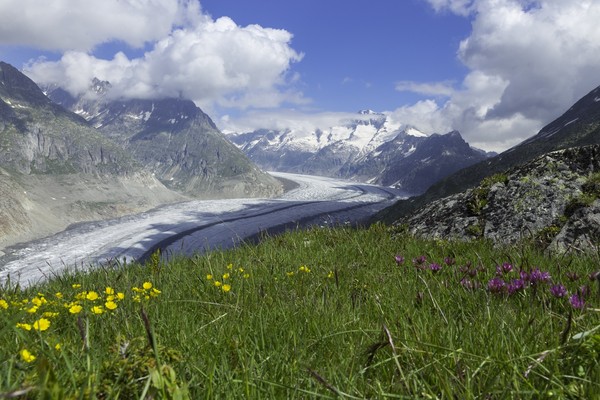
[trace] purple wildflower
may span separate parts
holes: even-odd
[[[521,291],[525,289],[525,283],[526,282],[521,279],[513,279],[508,286],[507,291],[508,289],[508,294],[511,295],[519,291]]]
[[[405,260],[403,256],[399,255],[395,255],[395,260],[397,264],[398,265],[399,265],[403,264]]]
[[[439,272],[441,270],[442,266],[436,263],[433,263],[429,265],[429,269],[433,272]]]
[[[413,259],[413,264],[415,264],[415,266],[419,266],[425,263],[426,261],[426,256],[423,255]]]
[[[503,293],[505,289],[506,285],[505,281],[499,277],[495,277],[488,282],[488,290],[493,293]]]
[[[550,291],[553,296],[557,298],[561,298],[566,296],[567,295],[567,291],[565,287],[561,284],[555,284],[550,287]]]
[[[433,272],[439,272],[442,268],[443,267],[439,264],[435,263],[431,264],[429,264],[429,269]]]
[[[530,281],[530,274],[525,271],[521,270],[519,274],[521,280],[526,281],[526,282]]]
[[[506,274],[512,272],[513,268],[512,264],[508,263],[504,262],[506,263],[503,263],[501,269],[502,267],[502,272]]]
[[[578,294],[574,294],[570,296],[569,301],[573,308],[578,309],[583,309],[585,306],[585,301],[582,296]]]
[[[542,271],[538,268],[534,268],[531,272],[529,277],[532,285],[536,285],[538,283],[544,283],[549,281],[551,277],[550,276],[549,272],[545,271]]]
[[[451,266],[455,264],[455,259],[450,257],[445,257],[444,262],[447,266]]]

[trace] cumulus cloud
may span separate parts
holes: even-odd
[[[100,59],[87,52],[77,51],[66,51],[59,61],[36,60],[25,67],[25,71],[33,80],[41,84],[59,84],[74,95],[85,93],[94,77],[111,82],[111,95],[130,98],[145,98],[181,96],[196,101],[201,107],[209,109],[216,104],[227,107],[273,107],[285,102],[301,103],[305,101],[302,94],[285,86],[296,78],[287,74],[292,63],[300,61],[303,56],[291,47],[292,34],[284,30],[267,28],[257,25],[239,26],[227,16],[215,20],[205,15],[198,15],[193,24],[174,30],[153,45],[152,49],[139,58],[129,58],[123,53],[118,53],[110,60]]]
[[[417,114],[422,111],[423,125],[429,125],[437,131],[450,128],[460,130],[468,141],[486,149],[503,150],[531,136],[544,125],[560,115],[581,97],[600,84],[600,30],[596,27],[600,17],[600,1],[590,0],[426,0],[437,12],[452,12],[472,19],[472,32],[460,45],[456,55],[471,70],[455,91],[440,82],[401,82],[397,88],[431,96],[445,95],[449,97],[444,103],[433,102],[437,106],[426,110],[420,104],[400,108],[393,113],[398,117],[407,113]]]
[[[145,43],[163,38],[175,27],[193,22],[199,15],[199,3],[194,0],[76,0],[1,0],[0,5],[0,43],[4,44],[30,46],[47,50],[78,50],[87,51],[102,43],[118,39],[134,47],[142,47]]]

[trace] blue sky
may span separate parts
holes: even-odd
[[[412,125],[427,133],[444,133],[457,128],[472,145],[489,150],[501,151],[536,133],[541,127],[564,112],[572,103],[600,84],[600,2],[592,0],[255,0],[87,0],[74,3],[70,0],[3,0],[0,4],[0,59],[15,65],[39,83],[57,83],[75,94],[85,93],[93,76],[111,81],[115,97],[157,97],[183,95],[195,101],[224,131],[244,131],[259,128],[315,129],[343,123],[361,109],[381,110],[400,126]]]

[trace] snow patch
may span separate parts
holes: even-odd
[[[411,136],[418,137],[426,137],[428,136],[424,133],[415,128],[411,127],[405,130],[406,134]]]

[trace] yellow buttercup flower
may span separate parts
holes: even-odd
[[[62,344],[58,343],[54,346],[55,350],[60,351],[61,349],[61,345]]]
[[[109,301],[105,302],[105,307],[110,310],[115,310],[117,308],[117,304],[113,301]]]
[[[72,288],[74,289],[78,289],[82,287],[82,285],[80,284],[75,283],[77,284],[72,284]]]
[[[104,310],[102,306],[95,306],[91,308],[92,313],[96,314],[97,315],[101,314],[105,311]]]
[[[50,324],[51,324],[49,320],[45,318],[41,318],[33,323],[33,328],[38,331],[43,331],[47,330],[50,326]]]
[[[143,289],[148,290],[150,290],[153,286],[151,282],[144,282],[143,285]]]
[[[86,296],[85,296],[87,300],[94,301],[98,299],[99,297],[98,293],[94,291],[89,291],[91,292],[88,292]]]
[[[33,362],[36,358],[33,354],[26,349],[22,349],[20,353],[21,359],[26,362],[29,363]]]
[[[61,299],[63,298],[63,294],[61,292],[57,292],[56,294],[55,292],[55,297],[59,298],[57,299]]]
[[[227,269],[232,270],[233,268],[233,263],[232,265],[231,263],[227,265]]]
[[[207,274],[206,277],[207,280],[211,280],[213,279],[213,275],[211,274]]]
[[[114,293],[114,289],[110,287],[106,287],[105,290],[105,294],[109,295],[113,295]]]
[[[24,323],[17,323],[16,326],[18,328],[24,329],[25,330],[30,331],[32,327],[31,326],[30,324]]]
[[[219,287],[223,284],[219,281],[215,281],[214,284],[216,287]]]
[[[9,305],[4,299],[0,299],[0,308],[4,309],[8,309]]]
[[[124,293],[120,292],[117,293],[117,297],[119,300],[123,300],[125,297]]]
[[[36,313],[39,307],[34,305],[34,306],[25,310],[29,313]]]
[[[76,305],[72,305],[69,309],[69,312],[72,314],[77,314],[81,312],[83,308],[82,307],[81,305],[75,304]]]
[[[229,292],[231,290],[231,286],[229,284],[225,284],[221,287],[224,293],[225,292]]]
[[[229,273],[225,273],[226,274],[223,274],[222,278],[224,279],[222,280],[226,280],[229,279],[230,275]]]

